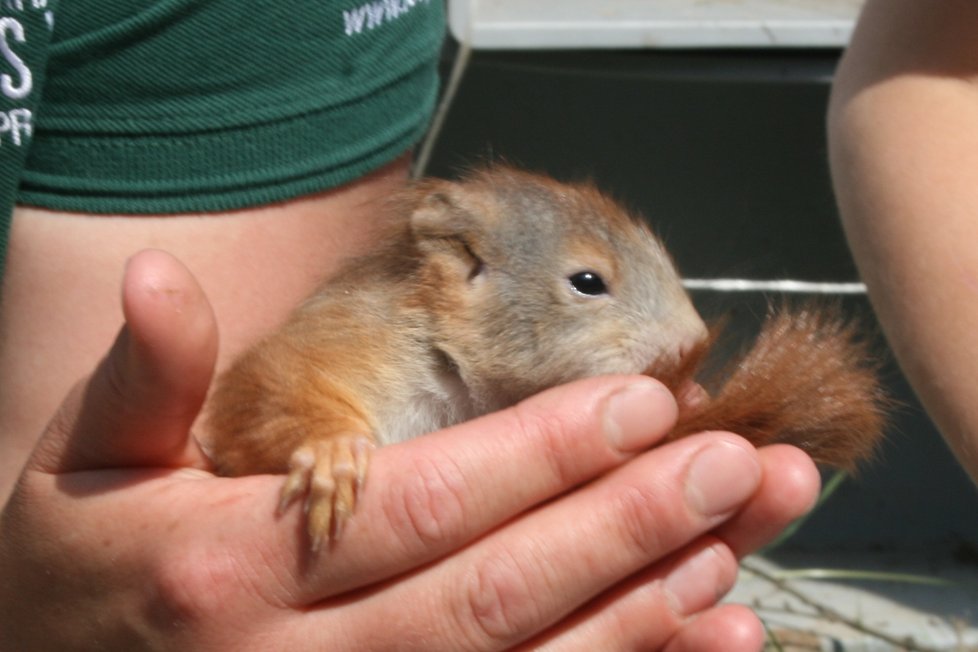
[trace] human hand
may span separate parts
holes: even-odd
[[[217,331],[206,299],[188,271],[163,253],[146,251],[130,261],[122,294],[128,325],[92,378],[74,389],[40,441],[0,521],[0,649],[382,649],[592,649],[745,650],[758,648],[762,634],[755,616],[740,606],[713,606],[734,581],[737,557],[770,539],[813,502],[818,480],[810,460],[794,448],[779,446],[759,451],[727,432],[698,435],[641,453],[668,433],[677,414],[673,398],[652,380],[630,377],[591,379],[545,393],[509,410],[376,452],[369,483],[342,539],[318,555],[310,555],[297,510],[274,516],[281,477],[218,478],[206,471],[206,461],[188,435],[210,381]]]

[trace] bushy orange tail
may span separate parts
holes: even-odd
[[[739,360],[730,365],[721,385],[711,378],[698,379],[710,395],[681,409],[679,422],[671,438],[709,430],[727,430],[743,436],[757,446],[779,442],[796,445],[810,454],[815,461],[851,471],[861,461],[871,456],[882,436],[892,402],[881,388],[878,376],[880,365],[866,340],[859,337],[856,323],[842,319],[839,309],[809,306],[801,309],[774,309],[766,320],[752,348]],[[714,339],[686,358],[680,368],[648,371],[676,392],[693,380]]]

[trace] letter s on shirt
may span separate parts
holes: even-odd
[[[10,36],[17,42],[24,43],[26,39],[23,25],[16,19],[9,17],[1,17],[0,22],[0,53],[5,61],[14,71],[18,78],[16,79],[8,73],[0,74],[0,90],[8,98],[14,100],[22,99],[28,96],[32,89],[32,73],[21,57],[16,54],[10,46]]]

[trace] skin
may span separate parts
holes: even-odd
[[[3,314],[2,392],[28,379],[50,378],[22,405],[5,396],[3,447],[30,451],[0,518],[0,645],[4,649],[342,649],[759,650],[763,633],[755,616],[742,606],[714,606],[736,577],[736,559],[766,542],[814,502],[819,477],[807,455],[784,445],[758,451],[731,433],[704,433],[642,453],[669,431],[678,410],[672,396],[653,380],[633,377],[596,378],[547,391],[512,409],[376,452],[369,483],[341,541],[319,556],[308,553],[297,509],[274,515],[282,477],[215,478],[190,435],[217,365],[283,318],[290,307],[336,260],[307,245],[309,227],[334,254],[368,244],[370,226],[352,219],[335,224],[302,213],[338,215],[340,205],[366,219],[371,199],[403,181],[402,170],[386,171],[362,196],[326,195],[289,205],[228,216],[126,219],[115,232],[101,219],[18,213]],[[77,236],[95,228],[104,260],[58,234],[63,227]],[[87,364],[96,370],[72,387],[61,404],[49,395]],[[222,255],[205,235],[224,227],[235,249]],[[289,270],[263,269],[246,261],[274,261],[291,244]],[[100,363],[96,353],[124,317],[124,325]],[[106,280],[125,266],[120,314],[117,281]],[[180,259],[156,249],[125,255],[149,244],[177,250]]]
[[[907,377],[966,470],[978,481],[978,391],[973,378],[978,365],[978,344],[973,325],[978,322],[978,196],[978,48],[978,5],[967,0],[869,0],[837,75],[829,110],[829,137],[833,179],[847,236],[886,334]]]
[[[346,257],[365,250],[370,244],[378,204],[405,184],[409,160],[406,156],[371,175],[341,189],[277,205],[222,214],[166,216],[88,216],[21,207],[15,209],[0,304],[0,447],[0,496],[6,496],[39,433],[74,382],[90,372],[111,343],[123,319],[119,299],[119,278],[128,258],[147,246],[169,251],[190,267],[208,296],[221,328],[219,369],[255,339],[283,321],[288,312]]]

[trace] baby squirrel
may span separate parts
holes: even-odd
[[[244,353],[218,381],[209,409],[210,439],[204,445],[221,474],[286,473],[279,510],[304,497],[312,548],[340,535],[365,480],[371,448],[418,436],[513,404],[548,387],[593,375],[643,373],[659,378],[681,397],[680,422],[672,436],[713,429],[736,431],[758,445],[778,440],[800,445],[820,461],[848,467],[869,454],[882,432],[884,402],[867,348],[855,338],[855,329],[833,314],[810,309],[771,316],[754,346],[724,385],[704,391],[692,380],[713,339],[686,293],[669,254],[640,217],[631,214],[589,184],[570,185],[505,166],[491,166],[456,182],[432,179],[419,182],[395,202],[385,242],[375,253],[353,261],[319,288],[281,328]]]

